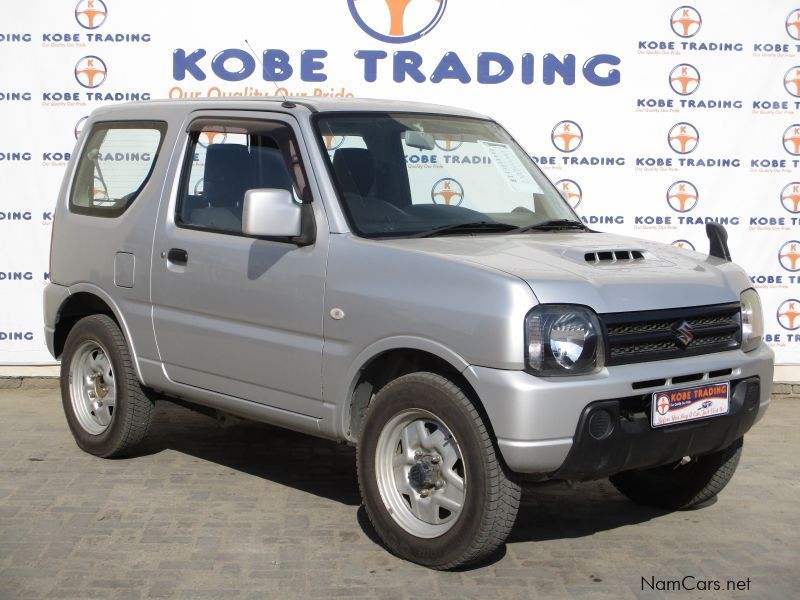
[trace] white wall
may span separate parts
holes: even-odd
[[[562,181],[577,209],[595,228],[707,249],[703,223],[710,217],[727,226],[733,257],[753,276],[765,304],[766,328],[779,363],[800,365],[800,317],[792,317],[793,307],[800,311],[800,259],[791,243],[800,238],[800,205],[796,211],[793,189],[800,204],[800,136],[800,76],[800,4],[795,0],[760,2],[699,0],[676,12],[680,2],[566,1],[547,3],[516,0],[497,3],[457,0],[410,0],[402,23],[407,41],[392,30],[386,0],[224,2],[85,0],[77,3],[33,0],[8,6],[0,33],[0,108],[4,117],[0,156],[0,364],[51,362],[42,338],[41,291],[47,276],[51,213],[67,159],[83,119],[93,108],[116,100],[232,94],[275,95],[275,88],[252,58],[241,60],[245,37],[270,60],[287,54],[294,73],[279,85],[290,95],[332,94],[422,100],[459,105],[489,113],[505,124],[555,181]],[[392,61],[419,60],[421,81],[396,82]],[[679,155],[668,142],[680,149],[680,123],[688,124],[683,133],[700,135],[692,152]],[[570,153],[564,151],[563,121],[569,121]],[[686,212],[680,212],[680,192],[697,196],[684,198]],[[491,59],[494,67],[484,72],[477,64]],[[688,151],[696,140],[684,138]]]

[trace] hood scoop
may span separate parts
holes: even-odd
[[[596,265],[604,265],[618,263],[632,263],[645,260],[645,254],[644,250],[638,249],[618,249],[614,250],[601,250],[589,252],[585,252],[583,257],[586,263]]]

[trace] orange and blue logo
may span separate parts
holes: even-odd
[[[691,123],[681,122],[672,126],[668,133],[668,141],[669,145],[673,151],[679,154],[688,154],[694,151],[699,143],[700,136],[698,131]]]
[[[786,270],[792,272],[800,271],[800,241],[796,240],[791,240],[782,245],[778,253],[778,259],[781,266]]]
[[[800,124],[792,124],[784,131],[782,138],[784,149],[790,154],[796,156],[800,156]]]
[[[198,143],[201,147],[206,148],[211,145],[216,144],[221,144],[225,142],[227,138],[227,133],[223,131],[217,131],[205,130],[200,132],[198,139]]]
[[[783,84],[787,92],[794,97],[800,97],[800,65],[797,65],[790,68],[784,76]]]
[[[88,119],[88,116],[83,116],[85,117],[80,118],[75,125],[74,130],[74,136],[77,141],[81,134],[84,125]]]
[[[439,23],[446,9],[447,0],[348,0],[348,7],[354,20],[363,31],[379,41],[391,43],[407,43],[417,40],[427,34]]]
[[[346,136],[330,135],[324,135],[323,140],[327,151],[332,152],[339,148],[345,142]]]
[[[681,213],[689,212],[695,208],[699,200],[699,193],[695,185],[688,181],[683,180],[674,182],[668,189],[666,195],[669,206],[675,211]]]
[[[800,7],[799,7],[792,10],[786,18],[785,26],[788,34],[792,39],[800,40]]]
[[[107,76],[107,67],[103,60],[96,56],[90,55],[82,58],[77,62],[74,68],[74,75],[78,83],[85,88],[96,88],[103,84]]]
[[[434,140],[435,145],[440,149],[446,152],[453,151],[459,148],[463,143],[462,136],[456,135],[442,135]]]
[[[689,38],[695,36],[699,31],[702,25],[702,18],[699,12],[694,8],[690,6],[679,6],[672,14],[670,20],[670,25],[674,33],[680,37],[685,38]]]
[[[75,8],[75,19],[81,27],[92,30],[100,27],[105,22],[108,13],[107,8],[103,0],[79,0]]]
[[[777,312],[777,320],[779,325],[784,329],[792,331],[800,329],[800,300],[794,299],[788,299],[779,305]]]
[[[582,190],[579,184],[573,180],[569,179],[563,179],[554,183],[555,186],[566,201],[573,209],[577,209],[582,200]]]
[[[669,82],[670,86],[675,93],[684,96],[690,95],[697,91],[701,80],[699,71],[692,65],[683,63],[678,65],[671,70],[669,77]]]
[[[687,250],[695,251],[695,246],[689,241],[685,239],[679,239],[672,242],[671,245],[674,247]]]
[[[570,153],[575,151],[581,146],[583,138],[583,133],[581,128],[576,122],[569,120],[564,120],[557,123],[554,127],[551,133],[551,140],[554,146],[561,152]]]
[[[800,213],[800,182],[791,182],[782,189],[780,199],[781,199],[781,203],[785,210],[791,213],[796,214]]]
[[[443,178],[435,183],[431,190],[431,199],[434,204],[441,204],[455,206],[460,205],[464,199],[464,190],[461,184],[453,178]]]

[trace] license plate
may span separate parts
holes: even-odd
[[[672,390],[667,390],[654,393],[652,397],[651,426],[655,428],[678,424],[690,421],[723,415],[729,413],[730,391],[730,383],[722,382]]]

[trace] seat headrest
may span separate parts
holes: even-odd
[[[205,179],[224,179],[249,169],[249,152],[246,146],[238,144],[212,144],[207,147],[205,161]]]
[[[249,152],[246,146],[238,144],[212,144],[206,148],[203,198],[212,206],[224,207],[228,208],[240,206],[243,201],[244,192],[250,187],[251,175],[251,165]]]
[[[255,178],[253,187],[258,188],[266,188],[285,189],[292,192],[292,179],[281,152],[277,148],[265,147],[253,147],[251,150]]]
[[[373,185],[375,178],[375,166],[372,154],[369,149],[361,148],[340,148],[335,151],[332,165],[341,187],[345,193],[353,193],[363,196],[367,196]]]

